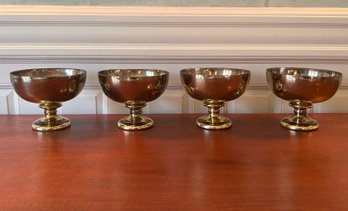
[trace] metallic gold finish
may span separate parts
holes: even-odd
[[[287,129],[299,131],[311,131],[319,128],[319,123],[315,120],[307,116],[307,109],[311,108],[313,103],[317,103],[325,101],[331,98],[336,92],[341,83],[342,73],[327,70],[307,68],[287,67],[282,68],[278,67],[274,68],[270,68],[266,70],[267,81],[270,88],[277,97],[289,101],[289,105],[294,108],[294,113],[292,116],[286,117],[281,120],[281,125]]]
[[[127,101],[124,106],[130,109],[130,115],[118,121],[118,127],[125,130],[142,130],[150,128],[154,125],[153,120],[145,116],[141,115],[141,109],[146,106],[146,102],[144,101]]]
[[[187,93],[193,98],[197,100],[203,101],[204,105],[208,108],[209,114],[201,117],[196,120],[196,124],[203,129],[214,130],[226,129],[232,126],[232,121],[220,114],[220,108],[223,107],[226,101],[230,101],[238,98],[243,94],[249,81],[250,75],[250,71],[246,70],[229,68],[192,68],[181,70],[180,74],[182,83]]]
[[[199,127],[210,130],[226,129],[232,126],[232,121],[224,116],[219,114],[220,110],[220,108],[224,106],[225,102],[226,101],[220,100],[205,100],[203,101],[204,105],[208,108],[209,115],[207,115],[200,117],[196,120],[196,123]]]
[[[154,125],[153,120],[145,116],[141,115],[141,109],[146,106],[146,103],[157,99],[164,91],[168,83],[169,74],[167,71],[146,69],[112,69],[110,70],[103,70],[98,73],[100,83],[105,94],[111,99],[120,103],[124,103],[126,107],[130,109],[130,115],[118,121],[118,128],[125,130],[142,130],[150,128]]]
[[[32,126],[33,130],[40,131],[53,131],[66,128],[70,126],[70,122],[67,118],[57,115],[57,108],[61,107],[63,102],[67,101],[72,99],[80,93],[85,83],[86,77],[86,71],[78,69],[64,68],[40,68],[36,69],[29,69],[10,72],[10,77],[12,85],[17,94],[23,99],[34,103],[38,103],[40,108],[44,109],[45,116],[33,122]]]

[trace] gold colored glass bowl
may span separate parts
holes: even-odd
[[[34,103],[38,103],[40,108],[43,108],[45,112],[45,116],[33,122],[32,128],[37,131],[52,131],[66,128],[70,126],[70,122],[67,118],[57,115],[57,108],[61,107],[63,102],[70,100],[77,96],[81,91],[84,86],[86,78],[86,71],[80,69],[64,68],[39,68],[35,69],[29,69],[14,71],[10,73],[10,77],[11,83],[16,93],[25,100]]]
[[[206,115],[197,119],[196,124],[201,128],[214,130],[221,129],[225,129],[231,127],[232,123],[231,120],[219,114],[220,112],[220,108],[223,107],[226,101],[230,101],[238,98],[243,94],[249,81],[250,75],[250,71],[241,69],[229,68],[190,68],[181,70],[180,74],[182,83],[186,92],[193,98],[202,102],[203,100],[204,106],[208,107],[209,115]]]
[[[126,104],[124,105],[131,110],[129,116],[118,121],[118,128],[125,130],[140,130],[147,129],[153,126],[153,120],[145,116],[141,115],[141,109],[146,106],[146,103],[157,99],[164,91],[168,84],[169,74],[167,71],[150,69],[113,69],[109,70],[103,70],[98,73],[99,81],[106,96],[115,101]]]
[[[291,130],[308,131],[318,129],[319,125],[317,121],[307,116],[307,109],[311,108],[313,103],[317,103],[325,101],[331,98],[336,92],[340,85],[342,78],[342,73],[328,70],[308,68],[288,67],[276,67],[267,69],[266,72],[267,81],[270,88],[277,97],[289,101],[289,105],[294,108],[294,115],[282,119],[280,124],[284,127]]]

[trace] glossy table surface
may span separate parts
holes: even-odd
[[[39,116],[0,116],[0,210],[195,210],[348,210],[348,114],[321,114],[311,115],[321,123],[319,130],[312,132],[290,132],[279,125],[280,118],[285,115],[271,114],[234,115],[230,114],[233,124],[232,129],[220,131],[209,131],[198,128],[194,123],[198,115],[150,115],[155,122],[155,126],[149,130],[139,132],[125,132],[116,128],[116,121],[124,115],[69,115],[73,127],[58,132],[40,133],[31,130],[31,122]]]

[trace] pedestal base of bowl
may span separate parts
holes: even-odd
[[[232,121],[229,119],[221,115],[217,115],[213,116],[209,115],[206,115],[201,117],[196,120],[196,124],[200,127],[204,129],[213,130],[229,129],[232,125]]]
[[[152,127],[154,123],[152,119],[149,118],[142,115],[139,115],[135,116],[129,115],[129,116],[118,121],[118,124],[117,124],[120,129],[131,131],[142,130],[148,129]]]
[[[129,108],[130,110],[130,115],[118,121],[118,127],[121,129],[130,131],[143,130],[151,128],[154,124],[153,120],[141,114],[141,109],[146,106],[146,102],[144,101],[139,101],[131,100],[133,101],[129,101],[125,102],[125,107]]]
[[[207,99],[203,101],[204,105],[208,108],[209,115],[207,115],[200,117],[196,120],[196,124],[200,127],[204,129],[211,130],[216,130],[227,129],[231,127],[232,123],[232,121],[224,116],[219,114],[220,112],[220,108],[224,106],[225,102],[226,101],[220,100]]]
[[[48,118],[44,117],[43,117],[37,120],[32,123],[32,129],[36,131],[46,132],[47,131],[54,131],[64,129],[70,127],[71,124],[70,123],[69,119],[66,118],[61,116],[56,116]]]
[[[307,116],[290,116],[282,119],[280,123],[281,123],[282,126],[288,129],[298,131],[310,131],[315,130],[319,128],[319,123],[315,120]]]
[[[319,123],[315,120],[307,116],[307,109],[311,108],[313,103],[306,101],[297,100],[293,100],[289,102],[289,105],[294,108],[294,114],[291,116],[283,118],[280,123],[284,127],[291,130],[300,131],[310,131],[315,130],[319,128]]]
[[[32,129],[36,131],[46,132],[47,131],[54,131],[64,129],[70,127],[71,123],[70,122],[67,118],[57,115],[57,109],[63,105],[59,102],[47,101],[41,101],[39,105],[40,108],[44,109],[45,116],[37,120],[32,123]]]

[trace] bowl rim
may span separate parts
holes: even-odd
[[[180,74],[192,74],[188,71],[194,70],[207,69],[214,69],[221,70],[225,69],[228,70],[232,70],[239,71],[239,74],[249,74],[250,76],[251,72],[251,71],[247,69],[238,68],[228,67],[194,67],[192,68],[188,68],[182,69],[180,70]],[[238,75],[237,73],[236,75]]]
[[[81,69],[77,68],[68,68],[62,67],[58,68],[54,68],[48,67],[50,68],[34,68],[24,69],[12,71],[10,73],[11,78],[22,78],[41,79],[56,78],[73,77],[85,75],[87,74],[86,70]],[[34,77],[26,75],[22,75],[22,73],[27,72],[34,71],[37,70],[73,70],[77,71],[77,73],[72,75],[59,76],[55,75],[56,76]]]
[[[283,70],[292,69],[308,70],[312,70],[319,71],[329,73],[334,73],[341,77],[343,76],[343,73],[337,71],[326,69],[317,68],[305,67],[286,66],[282,67],[271,67],[266,69],[266,72],[271,72],[273,70],[278,70],[285,69]],[[284,74],[280,72],[280,73],[277,74],[287,75],[288,74]]]
[[[105,69],[98,72],[98,76],[109,76],[111,75],[106,73],[109,72],[113,72],[120,71],[118,72],[127,71],[153,71],[160,72],[160,74],[158,75],[151,76],[147,76],[145,75],[141,76],[142,78],[149,77],[156,77],[169,75],[169,71],[164,70],[160,69],[146,68],[114,68],[110,69]]]

